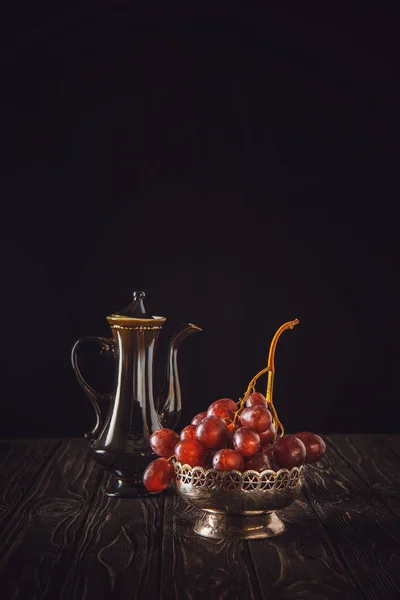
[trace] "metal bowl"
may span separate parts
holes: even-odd
[[[294,502],[301,492],[304,481],[304,466],[295,467],[290,470],[284,469],[277,471],[267,470],[260,473],[252,470],[241,472],[235,470],[224,472],[212,468],[194,467],[174,461],[177,491],[184,500],[202,511],[201,515],[197,520],[194,531],[198,534],[205,537],[219,539],[229,538],[256,539],[277,536],[285,530],[285,525],[274,511],[284,508]]]

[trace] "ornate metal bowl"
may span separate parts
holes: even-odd
[[[198,534],[205,537],[220,539],[227,538],[241,538],[246,539],[272,537],[281,534],[285,529],[284,524],[274,511],[284,508],[292,503],[300,494],[304,481],[304,467],[295,467],[290,470],[282,469],[276,472],[267,470],[260,473],[252,470],[241,472],[235,470],[224,472],[211,468],[194,467],[174,461],[176,488],[184,500],[202,511],[201,515],[197,520],[194,531]]]

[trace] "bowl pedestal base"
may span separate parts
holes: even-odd
[[[216,539],[257,539],[273,537],[282,534],[285,530],[285,525],[275,512],[246,514],[240,515],[230,515],[222,513],[203,511],[201,515],[197,520],[194,529],[195,533],[204,537]]]

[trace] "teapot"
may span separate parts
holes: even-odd
[[[106,317],[112,332],[112,338],[89,336],[82,337],[74,344],[71,355],[72,366],[78,381],[91,402],[97,419],[94,428],[85,435],[89,442],[92,453],[97,463],[114,474],[105,490],[106,495],[120,497],[141,497],[149,494],[142,484],[143,471],[156,457],[151,448],[149,440],[153,432],[163,427],[174,429],[178,425],[182,408],[182,403],[177,361],[178,347],[188,335],[202,329],[190,323],[185,323],[169,342],[165,381],[155,400],[153,387],[154,373],[154,358],[158,337],[167,318],[159,316],[149,316],[144,307],[144,291],[134,291],[132,303],[116,313]],[[106,394],[100,393],[88,384],[83,377],[78,366],[78,350],[86,342],[94,342],[100,345],[101,353],[113,359],[116,363],[114,392]],[[105,415],[100,408],[105,405]]]

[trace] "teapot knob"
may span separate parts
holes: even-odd
[[[118,316],[125,316],[133,318],[147,318],[151,319],[152,317],[147,314],[143,301],[145,297],[145,291],[138,290],[133,292],[133,298],[129,305],[124,308],[117,313]]]

